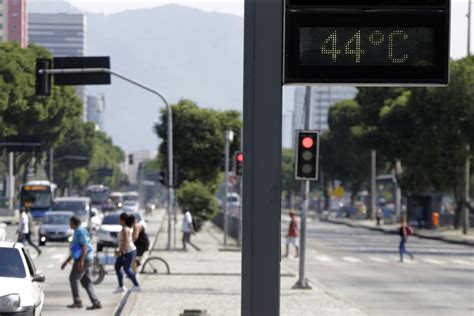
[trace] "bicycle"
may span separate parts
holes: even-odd
[[[115,255],[111,256],[109,256],[109,251],[107,250],[102,254],[104,255],[100,256],[100,252],[96,252],[91,269],[91,278],[94,285],[97,285],[101,283],[104,279],[107,272],[105,268],[105,266],[109,265],[113,265],[115,262]],[[108,249],[110,248],[105,248]]]

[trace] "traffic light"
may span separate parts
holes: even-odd
[[[130,154],[128,155],[129,165],[133,165],[134,163],[134,155],[132,154]]]
[[[159,174],[159,182],[164,186],[168,186],[168,173],[165,171],[161,171]]]
[[[243,174],[243,170],[244,156],[242,152],[237,152],[235,155],[235,170],[236,176],[242,176]]]
[[[51,93],[51,76],[52,75],[43,73],[41,74],[38,72],[41,70],[47,70],[51,69],[52,63],[52,61],[48,59],[37,59],[36,62],[36,73],[35,94],[38,96],[49,96]]]
[[[298,180],[318,180],[319,166],[319,131],[297,131],[297,138],[295,156],[295,178]]]

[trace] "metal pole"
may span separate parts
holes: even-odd
[[[465,202],[464,209],[464,221],[463,234],[467,235],[469,230],[470,225],[469,208],[468,206],[470,202],[470,145],[467,145],[467,154],[468,154],[465,165],[465,169],[464,190],[464,198]]]
[[[468,0],[468,15],[467,13],[468,22],[467,41],[467,56],[470,56],[471,54],[471,0]]]
[[[370,182],[370,212],[369,217],[371,220],[375,220],[376,210],[377,197],[376,186],[376,150],[371,150],[371,161]]]
[[[167,250],[171,250],[171,220],[173,205],[174,194],[173,183],[173,126],[172,109],[164,96],[158,91],[125,76],[106,68],[79,68],[75,69],[63,69],[39,70],[39,74],[47,73],[48,74],[63,74],[86,73],[108,73],[145,90],[159,97],[165,105],[167,109],[168,119],[167,123],[168,131],[167,139],[168,147],[167,145],[168,175],[168,207],[167,211],[168,223],[168,229]]]
[[[241,176],[240,179],[239,192],[240,196],[240,200],[239,221],[239,233],[238,246],[242,246],[242,241],[243,225],[243,176]],[[240,134],[241,138],[240,143],[240,151],[243,152],[243,146],[244,138],[243,133],[243,129],[242,127]],[[245,162],[245,154],[244,156],[244,164]]]
[[[305,276],[305,259],[306,237],[306,224],[309,202],[310,182],[305,180],[302,184],[302,196],[303,198],[301,212],[300,244],[299,269],[299,278],[293,289],[311,289]],[[305,93],[305,129],[309,131],[311,124],[311,87],[307,86]],[[319,124],[321,122],[319,119]]]
[[[9,207],[10,211],[14,211],[15,207],[15,187],[14,166],[14,154],[15,153],[12,152],[8,153],[9,161],[9,167],[8,188],[8,193]]]
[[[69,179],[68,183],[69,181],[68,189],[68,193],[67,195],[68,197],[72,195],[73,178],[72,171],[69,171],[68,178],[69,178],[68,181]]]
[[[244,45],[244,159],[243,230],[241,316],[278,316],[280,312],[281,209],[282,104],[282,50],[283,0],[245,0]]]
[[[54,148],[52,148],[50,149],[49,158],[49,178],[51,183],[54,183]]]
[[[224,190],[224,204],[223,202],[224,210],[224,217],[223,221],[224,231],[224,238],[223,242],[224,246],[227,246],[228,223],[228,196],[229,190],[228,186],[229,174],[228,170],[229,162],[229,146],[228,131],[226,131],[225,134],[225,144],[224,148],[225,152],[225,169]]]

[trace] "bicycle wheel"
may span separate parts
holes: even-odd
[[[154,273],[155,274],[170,274],[170,269],[168,264],[163,258],[159,257],[149,257],[143,264],[141,271],[141,273],[146,274]]]
[[[100,284],[103,280],[105,276],[106,272],[103,266],[97,262],[94,262],[91,268],[91,279],[94,285],[96,285]]]

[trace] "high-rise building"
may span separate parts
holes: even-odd
[[[30,13],[28,16],[28,28],[29,42],[46,48],[51,52],[54,57],[79,57],[85,55],[86,45],[86,31],[87,29],[86,16],[83,14],[47,13]],[[85,86],[79,86],[74,88],[84,104],[87,104]],[[84,105],[84,119],[86,119],[86,113],[87,107]]]
[[[104,130],[105,105],[105,95],[91,95],[87,97],[87,122],[91,122],[95,124],[100,130]]]
[[[324,132],[329,129],[328,122],[328,116],[330,107],[343,100],[353,99],[357,95],[357,90],[355,87],[343,86],[320,86],[311,88],[310,115],[310,129]],[[294,109],[293,114],[293,130],[304,129],[305,121],[305,111],[304,107],[306,92],[306,87],[297,87],[295,90]]]
[[[28,30],[26,0],[0,0],[0,41],[14,41],[19,43],[22,48],[27,47],[28,43]]]

